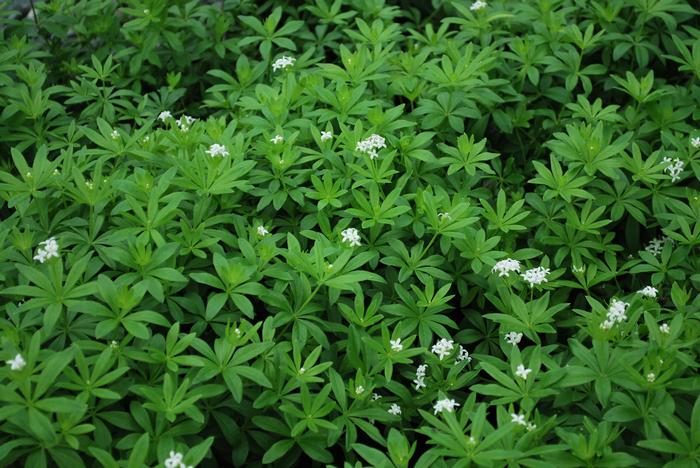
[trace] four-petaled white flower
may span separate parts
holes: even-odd
[[[377,393],[373,393],[372,398],[373,401],[376,401],[382,398],[382,396]]]
[[[511,422],[524,426],[528,425],[527,424],[524,415],[517,414],[512,412],[511,417],[512,418]]]
[[[516,371],[515,370],[515,375],[525,380],[526,380],[530,372],[533,370],[529,368],[525,368],[523,364],[519,364],[521,365],[518,365]]]
[[[164,463],[166,468],[179,468],[182,463],[183,458],[183,454],[178,452],[170,451],[169,456]]]
[[[10,369],[14,371],[18,371],[22,370],[25,366],[26,365],[26,361],[24,359],[21,355],[22,354],[18,354],[12,359],[5,362],[9,365],[10,365]]]
[[[670,328],[668,324],[667,323],[663,323],[659,326],[659,330],[661,333],[668,334],[670,333]]]
[[[357,143],[356,150],[367,154],[371,158],[369,159],[374,159],[378,157],[377,149],[386,148],[386,144],[384,138],[376,134],[372,134],[371,136]]]
[[[646,297],[655,298],[656,298],[658,291],[657,289],[651,286],[645,286],[644,288],[636,292]]]
[[[263,237],[269,234],[269,231],[262,225],[261,225],[257,227],[257,234],[262,237]]]
[[[621,323],[627,319],[627,317],[625,313],[627,308],[631,304],[623,302],[617,299],[613,298],[609,307],[607,314],[606,320],[601,323],[600,327],[605,330],[609,330],[614,325],[617,323]]]
[[[271,139],[269,140],[274,144],[278,144],[284,141],[284,137],[282,135],[278,134]]]
[[[472,358],[466,348],[464,348],[461,344],[459,348],[459,353],[456,359],[457,363],[465,360],[468,362],[472,362]]]
[[[691,145],[695,148],[700,148],[700,137],[695,137],[691,138]]]
[[[550,273],[550,269],[541,267],[537,267],[532,269],[527,270],[521,275],[524,280],[529,283],[531,289],[535,285],[539,285],[543,283],[548,281],[546,275]]]
[[[397,416],[401,414],[401,408],[398,404],[394,403],[392,403],[390,408],[388,411],[388,413],[393,414],[391,415]]]
[[[647,381],[651,383],[655,381],[656,377],[657,376],[653,373],[648,373],[646,377]]]
[[[119,132],[116,129],[112,131],[111,134],[112,139],[118,139],[120,136]]]
[[[514,346],[518,345],[522,339],[523,337],[523,333],[521,333],[512,331],[505,334],[505,338],[506,342]]]
[[[403,345],[401,344],[401,340],[402,339],[398,338],[394,340],[390,340],[390,346],[392,350],[392,351],[399,352],[403,350]]]
[[[170,111],[166,110],[159,113],[158,118],[160,120],[164,123],[167,119],[172,118],[172,114]]]
[[[434,415],[445,410],[448,412],[453,412],[456,406],[460,406],[454,399],[450,399],[444,398],[446,399],[438,400],[433,407],[434,411]]]
[[[51,258],[58,257],[58,251],[59,247],[55,237],[52,237],[40,243],[41,247],[37,250],[37,254],[32,258],[42,263]]]
[[[426,371],[428,366],[426,364],[422,364],[417,368],[416,373],[416,379],[413,380],[413,383],[415,383],[417,391],[421,389],[426,387],[425,382],[425,377]]]
[[[671,177],[671,181],[674,182],[680,180],[680,175],[683,171],[685,163],[681,159],[677,158],[664,157],[662,163],[666,164],[664,171],[668,172]]]
[[[342,242],[348,242],[351,247],[359,246],[361,245],[359,231],[355,228],[347,228],[341,232]]]
[[[432,346],[431,351],[435,354],[437,354],[440,360],[441,360],[448,356],[453,349],[454,345],[452,340],[448,340],[443,338],[439,340],[436,344]]]
[[[283,70],[293,65],[296,60],[294,57],[287,56],[283,56],[278,59],[272,64],[273,71],[277,71],[281,69]]]
[[[229,152],[225,146],[214,142],[206,152],[211,157],[216,157],[218,156],[225,157],[229,156]]]
[[[321,131],[321,136],[320,138],[322,142],[324,142],[333,138],[332,132],[330,131]]]
[[[477,11],[482,9],[486,7],[487,5],[487,3],[481,0],[477,0],[470,6],[470,10],[473,11]]]
[[[364,393],[365,389],[362,385],[360,385],[355,388],[355,393],[359,395],[363,393]]]
[[[535,424],[531,423],[527,423],[526,429],[528,430],[526,431],[531,431],[537,428],[537,426]]]
[[[520,272],[520,262],[516,260],[508,258],[496,263],[492,269],[492,272],[497,272],[500,277],[507,276],[511,272]]]

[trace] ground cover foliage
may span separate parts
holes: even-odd
[[[0,40],[0,465],[33,467],[252,466],[501,467],[694,467],[700,463],[700,381],[698,375],[700,228],[700,22],[691,2],[672,0],[618,0],[448,1],[316,0],[312,2],[54,0],[18,10],[4,2]]]

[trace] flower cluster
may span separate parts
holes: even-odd
[[[278,144],[284,141],[284,137],[280,134],[276,134],[271,140],[270,138],[270,142],[274,144]]]
[[[189,129],[196,119],[192,117],[187,115],[182,115],[176,122],[176,123],[180,130],[184,132],[189,130]]]
[[[390,346],[392,351],[399,352],[403,350],[403,345],[401,344],[401,340],[402,339],[398,338],[394,340],[390,340]]]
[[[172,118],[172,114],[170,111],[166,110],[161,112],[160,112],[157,118],[163,122],[164,122],[168,119]]]
[[[436,344],[432,346],[431,350],[434,354],[438,355],[439,359],[442,360],[451,353],[454,348],[454,344],[453,340],[448,340],[443,338],[439,340]]]
[[[331,131],[321,131],[321,135],[320,138],[322,142],[324,142],[328,140],[331,140],[333,136]]]
[[[266,236],[267,235],[271,233],[262,225],[259,225],[256,230],[258,235],[262,237]]]
[[[14,371],[18,371],[22,370],[25,366],[26,365],[26,361],[24,359],[21,355],[22,354],[18,354],[12,359],[5,362],[9,365],[10,365],[10,369]]]
[[[424,379],[425,379],[426,369],[427,371],[427,364],[423,364],[419,366],[418,367],[416,371],[416,379],[413,380],[413,383],[415,383],[415,388],[417,391],[421,389],[426,387]]]
[[[667,239],[665,236],[661,238],[655,238],[651,240],[647,246],[645,246],[645,251],[655,256],[657,256],[662,252],[664,244]]]
[[[670,333],[670,328],[668,324],[667,323],[663,323],[659,326],[659,330],[661,333],[668,334]]]
[[[112,131],[111,134],[112,139],[117,139],[121,136],[120,135],[119,131],[115,129],[115,130]]]
[[[183,454],[178,452],[170,451],[169,456],[164,462],[165,468],[193,468],[192,466],[188,466],[183,462],[183,458],[184,458]]]
[[[658,292],[657,288],[655,288],[651,286],[645,286],[644,288],[638,291],[637,292],[637,293],[650,298],[656,298]]]
[[[536,429],[537,426],[535,424],[527,422],[524,415],[513,413],[511,413],[511,422],[512,422],[525,427],[529,431]]]
[[[548,281],[546,277],[550,272],[550,269],[541,267],[537,267],[532,269],[527,270],[521,275],[524,280],[529,283],[531,289],[535,285],[539,285],[543,283]]]
[[[470,10],[473,11],[477,11],[482,9],[486,7],[487,5],[487,3],[481,0],[477,0],[470,6]]]
[[[653,383],[655,381],[656,377],[655,373],[651,372],[646,375],[646,378],[649,383]]]
[[[341,232],[342,242],[348,242],[351,247],[360,246],[361,244],[360,240],[360,236],[358,230],[354,228],[347,228]]]
[[[459,347],[459,353],[456,359],[457,362],[461,362],[465,360],[468,362],[472,362],[472,357],[470,356],[468,351],[461,344]]]
[[[663,157],[663,163],[667,164],[663,171],[668,172],[671,177],[671,181],[674,182],[680,180],[680,175],[683,171],[685,165],[683,161],[678,158]]]
[[[530,372],[533,370],[529,368],[525,368],[524,364],[519,364],[515,372],[515,375],[523,379],[524,380],[526,380]]]
[[[355,388],[355,393],[358,395],[363,394],[365,390],[364,386],[360,385]]]
[[[523,337],[523,333],[521,333],[512,331],[505,334],[505,338],[506,342],[514,346],[518,345],[522,339]]]
[[[281,69],[283,70],[287,68],[292,66],[296,60],[294,57],[287,56],[283,56],[278,59],[272,64],[273,71],[277,71]]]
[[[389,410],[388,409],[388,413],[393,415],[396,416],[401,415],[402,411],[401,412],[401,407],[397,404],[396,403],[392,403]]]
[[[515,272],[520,273],[521,266],[519,261],[513,259],[507,258],[496,263],[492,269],[492,272],[498,272],[499,277],[508,276],[510,272]]]
[[[693,147],[694,148],[700,148],[700,137],[694,137],[692,138],[691,139],[691,144]]]
[[[621,323],[627,319],[626,312],[627,307],[631,304],[623,302],[617,299],[613,298],[609,307],[607,314],[606,320],[601,323],[600,327],[605,330],[609,330],[614,325],[617,323]]]
[[[371,136],[357,143],[356,150],[365,153],[369,155],[370,159],[374,159],[378,157],[377,149],[386,148],[386,144],[384,138],[376,134],[372,134]]]
[[[59,247],[55,237],[52,237],[40,243],[44,247],[42,247],[37,250],[37,254],[32,258],[42,263],[51,258],[58,257],[58,251]]]
[[[439,400],[435,403],[433,407],[434,411],[434,415],[445,410],[448,412],[453,412],[456,406],[460,406],[454,399],[450,399],[444,398],[446,399]]]
[[[206,152],[211,157],[216,157],[218,156],[225,157],[229,156],[229,153],[227,149],[224,145],[221,145],[214,142]]]

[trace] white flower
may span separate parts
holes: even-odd
[[[182,115],[176,122],[181,131],[188,131],[193,122],[197,119],[187,115]]]
[[[378,157],[377,149],[386,148],[386,144],[384,138],[376,134],[372,134],[371,136],[357,143],[356,150],[365,153],[369,155],[370,159],[374,159]]]
[[[19,371],[23,369],[25,367],[26,363],[25,359],[20,355],[22,354],[18,354],[12,359],[5,362],[9,365],[10,365],[11,370],[15,371],[15,370]]]
[[[512,331],[505,334],[505,338],[506,342],[514,346],[518,345],[522,339],[523,337],[523,333],[520,333]]]
[[[382,396],[376,393],[373,393],[372,398],[373,401],[376,401],[382,398]]]
[[[321,136],[320,138],[322,142],[324,142],[333,138],[332,132],[330,131],[321,131]]]
[[[454,399],[450,399],[444,398],[446,399],[438,400],[434,405],[434,414],[436,414],[445,410],[449,412],[453,412],[455,407],[460,406]]]
[[[523,364],[519,364],[521,365],[518,365],[516,371],[515,370],[515,375],[525,380],[526,380],[530,372],[533,370],[529,368],[525,368]]]
[[[226,147],[217,143],[213,143],[210,147],[206,152],[211,157],[216,157],[218,156],[225,157],[229,156],[229,153]]]
[[[509,273],[513,271],[519,273],[520,271],[520,262],[516,260],[508,258],[508,259],[501,260],[494,265],[491,272],[498,272],[499,277],[508,276]]]
[[[303,367],[302,366],[299,370],[299,375],[303,375],[305,373],[306,369]]]
[[[278,134],[271,139],[269,140],[274,144],[278,144],[284,141],[284,137],[282,135]]]
[[[487,3],[481,0],[477,0],[470,6],[470,10],[473,11],[477,11],[482,9],[486,7],[487,5]]]
[[[655,256],[659,255],[663,249],[664,239],[658,238],[653,238],[645,248],[645,251]]]
[[[680,175],[684,168],[685,163],[678,158],[663,157],[663,163],[667,164],[663,171],[668,172],[671,177],[671,181],[674,182],[680,180]]]
[[[363,393],[364,393],[365,389],[364,387],[360,385],[361,386],[357,386],[355,390],[355,393],[359,395]]]
[[[44,247],[40,247],[37,251],[37,254],[32,258],[42,263],[51,258],[58,257],[58,251],[59,247],[55,237],[52,237],[40,243]]]
[[[390,408],[388,411],[388,413],[397,416],[401,414],[401,408],[398,404],[394,403],[392,403]]]
[[[166,110],[159,113],[158,118],[160,120],[164,123],[167,119],[172,118],[172,115],[170,111]]]
[[[511,416],[512,419],[511,422],[524,426],[528,425],[527,424],[525,420],[525,416],[514,413],[512,413]]]
[[[670,328],[668,324],[667,323],[663,323],[659,326],[659,330],[661,333],[668,334],[670,333]]]
[[[652,298],[656,298],[658,291],[657,289],[651,286],[646,286],[641,290],[637,291],[637,293],[643,295],[643,296]]]
[[[392,351],[399,352],[403,350],[403,345],[401,344],[401,340],[402,339],[398,338],[395,340],[390,340],[390,346]]]
[[[691,145],[695,148],[699,148],[700,146],[700,137],[693,137],[695,138],[691,138]]]
[[[118,139],[120,136],[119,132],[116,129],[112,131],[111,134],[112,139]]]
[[[530,269],[526,271],[521,275],[524,280],[529,283],[531,288],[535,285],[539,285],[543,283],[548,281],[546,275],[550,273],[550,269],[541,267],[535,267],[537,268]]]
[[[585,266],[582,266],[578,267],[574,265],[572,265],[572,272],[577,273],[583,273],[585,270]]]
[[[653,373],[648,373],[646,377],[647,381],[651,383],[655,381],[656,377],[657,376]]]
[[[451,216],[450,216],[449,212],[439,212],[437,215],[438,219],[439,219],[442,221],[447,220],[451,220]]]
[[[623,302],[617,299],[613,298],[610,305],[608,310],[606,319],[600,326],[603,330],[608,330],[617,323],[621,323],[627,319],[627,317],[625,313],[627,308],[631,304]]]
[[[285,69],[293,65],[296,59],[293,57],[285,56],[283,56],[278,59],[272,64],[273,71],[277,71],[280,69]]]
[[[471,362],[472,361],[472,357],[470,356],[468,351],[461,344],[459,348],[459,353],[456,359],[457,363],[462,361],[467,360],[467,362]]]
[[[341,232],[342,242],[348,242],[351,247],[357,246],[361,245],[359,233],[357,229],[353,228],[347,228]]]
[[[528,430],[526,431],[531,431],[537,428],[537,426],[535,424],[531,423],[527,423],[526,429]]]
[[[413,380],[413,383],[415,383],[417,392],[420,388],[424,388],[426,387],[424,379],[425,379],[425,374],[427,369],[427,365],[426,364],[422,364],[417,368],[416,373],[416,379]]]
[[[439,340],[436,344],[432,346],[431,351],[439,356],[440,361],[450,354],[454,347],[452,340],[447,340],[443,338]]]
[[[238,327],[234,329],[234,333],[236,336],[237,337],[241,337],[242,333]]]
[[[110,347],[113,349],[117,349],[119,347],[119,343],[115,340],[112,340],[110,343]]]
[[[263,237],[269,234],[269,232],[263,225],[259,225],[256,230],[258,235],[262,237]]]
[[[183,461],[183,454],[178,452],[170,451],[169,456],[164,462],[165,468],[194,468],[191,466],[187,466]]]

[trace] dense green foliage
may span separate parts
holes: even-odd
[[[5,1],[0,22],[0,465],[39,467],[244,466],[449,467],[700,467],[700,254],[700,12],[682,0],[604,0],[450,1],[318,0],[312,1],[52,0],[18,12]]]

